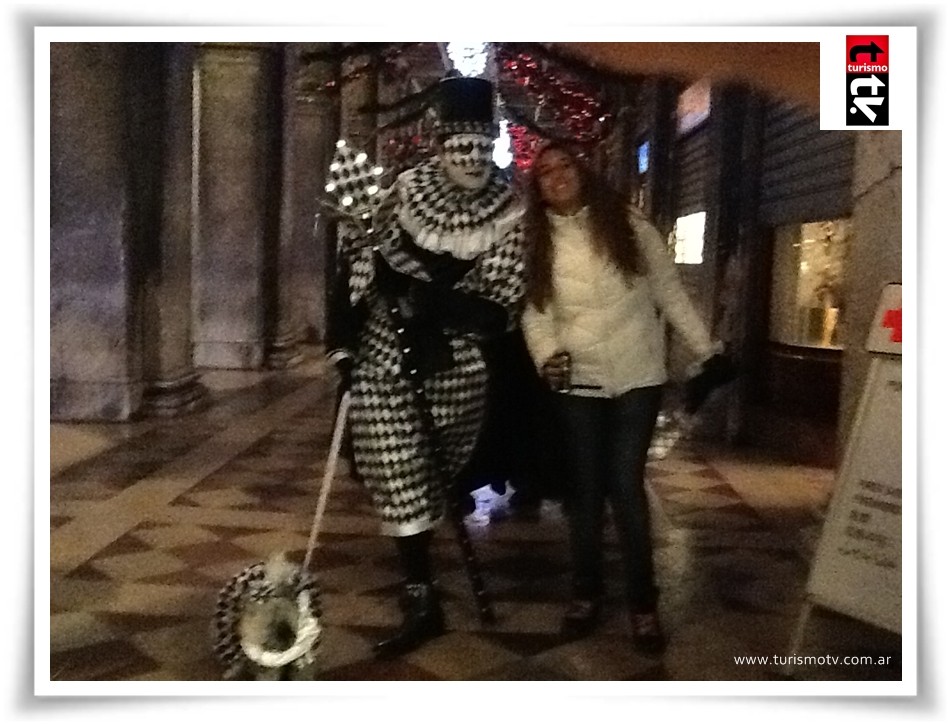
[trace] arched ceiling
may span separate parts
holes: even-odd
[[[668,75],[688,82],[708,76],[717,82],[730,81],[740,82],[778,98],[819,110],[820,43],[654,42],[552,42],[528,44],[546,46],[557,55],[568,57],[594,69],[631,76]],[[446,59],[439,43],[406,44],[400,54],[405,65],[423,86],[438,79],[446,72]]]
[[[819,61],[820,47],[818,43],[728,43],[720,42],[698,43],[660,43],[564,42],[546,44],[554,50],[596,68],[632,75],[671,75],[689,81],[709,76],[718,81],[736,81],[760,89],[775,97],[819,109]]]

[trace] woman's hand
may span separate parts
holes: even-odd
[[[565,392],[571,389],[571,361],[570,354],[565,351],[561,351],[554,354],[543,363],[541,371],[541,376],[553,390],[560,392]]]

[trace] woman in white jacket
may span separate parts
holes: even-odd
[[[689,299],[659,233],[632,204],[596,181],[568,148],[553,144],[543,147],[535,159],[527,200],[528,275],[526,308],[521,319],[527,345],[539,373],[556,392],[554,404],[570,475],[566,505],[569,520],[573,568],[572,601],[564,620],[564,633],[574,637],[590,633],[599,622],[604,591],[602,555],[604,505],[609,499],[620,541],[633,636],[638,650],[659,654],[666,644],[657,615],[658,590],[655,584],[649,512],[644,486],[647,453],[660,407],[662,386],[667,381],[664,320],[672,324],[700,360],[710,359],[718,350]]]

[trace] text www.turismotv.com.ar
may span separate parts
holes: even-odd
[[[887,666],[891,664],[892,656],[869,656],[805,655],[790,654],[792,655],[734,656],[736,665],[753,665],[794,666],[869,666]]]

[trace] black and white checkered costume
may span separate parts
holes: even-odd
[[[404,537],[432,528],[441,520],[445,503],[444,476],[455,477],[471,455],[481,427],[486,404],[487,372],[477,332],[446,330],[452,362],[424,380],[424,396],[434,423],[447,470],[440,473],[405,365],[404,340],[398,333],[400,321],[392,315],[392,298],[383,294],[376,278],[378,257],[399,274],[425,282],[432,280],[432,270],[425,261],[446,255],[470,261],[466,271],[452,284],[452,291],[468,293],[500,305],[507,314],[509,328],[517,322],[524,286],[522,211],[496,168],[486,188],[476,192],[459,189],[443,178],[436,157],[400,175],[384,196],[391,209],[383,219],[375,218],[371,235],[365,225],[339,224],[338,255],[347,280],[349,306],[363,308],[352,380],[351,429],[355,462],[381,518],[382,534]],[[421,256],[414,253],[413,244],[427,251]]]

